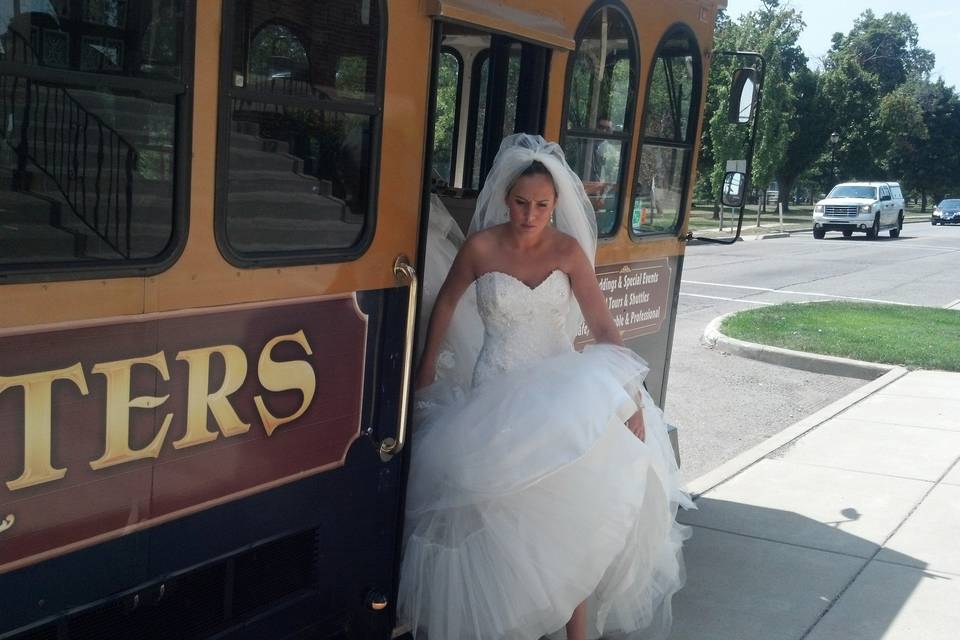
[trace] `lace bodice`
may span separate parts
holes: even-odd
[[[476,280],[478,310],[484,325],[484,341],[474,370],[473,385],[478,386],[492,377],[553,355],[574,350],[572,343],[565,331],[565,322],[571,302],[571,290],[568,276],[558,268],[533,289],[507,273],[492,271],[482,275]]]

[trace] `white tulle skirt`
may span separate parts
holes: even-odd
[[[670,632],[670,598],[685,582],[680,549],[688,531],[674,521],[678,505],[693,506],[683,491],[662,415],[641,385],[647,370],[642,360],[626,348],[603,345],[552,357],[463,393],[439,383],[418,394],[407,501],[406,534],[400,584],[399,613],[420,640],[534,640],[561,631],[577,605],[587,599],[590,637],[663,638]],[[635,393],[643,395],[646,441],[639,440],[624,424],[636,409]]]

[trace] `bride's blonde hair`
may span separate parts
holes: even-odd
[[[538,160],[533,160],[530,164],[519,173],[510,183],[506,191],[507,196],[511,193],[513,189],[521,178],[542,175],[549,178],[553,187],[555,195],[558,195],[558,191],[556,181],[552,173],[544,163]]]

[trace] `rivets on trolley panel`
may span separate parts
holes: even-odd
[[[383,594],[374,590],[372,590],[367,593],[366,600],[366,606],[373,611],[383,611],[388,605],[388,600]]]
[[[125,602],[127,612],[132,612],[138,609],[140,604],[140,594],[138,593],[129,597]]]

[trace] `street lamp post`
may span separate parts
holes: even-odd
[[[835,184],[837,180],[837,169],[835,157],[835,152],[836,146],[840,138],[839,132],[833,131],[830,135],[831,156],[831,160],[832,176]]]

